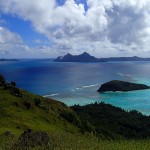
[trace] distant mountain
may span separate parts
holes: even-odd
[[[60,62],[101,62],[116,61],[150,61],[150,58],[143,58],[135,56],[131,57],[115,57],[101,58],[97,58],[93,56],[92,56],[86,52],[82,53],[84,54],[77,55],[73,55],[69,53],[64,56],[60,56],[56,59],[53,61]]]
[[[18,61],[18,59],[9,59],[1,58],[0,61]]]
[[[86,52],[82,53],[84,54],[78,55],[72,55],[69,53],[66,55],[62,57],[59,57],[53,61],[60,62],[103,62],[105,61],[100,59],[93,57],[95,56],[92,56]]]
[[[150,61],[150,58],[143,58],[135,56],[131,57],[114,57],[106,58],[102,58],[99,60],[106,61]]]

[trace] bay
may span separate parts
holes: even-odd
[[[65,103],[70,106],[71,105],[78,104],[83,105],[95,102],[95,101],[99,102],[102,101],[124,108],[122,109],[130,110],[135,109],[145,114],[150,114],[150,90],[145,90],[126,92],[109,92],[101,94],[98,93],[97,90],[100,86],[102,84],[111,80],[121,80],[138,83],[142,83],[146,84],[150,86],[150,62],[114,62],[92,63],[58,63],[51,60],[43,59],[27,59],[29,60],[24,60],[9,62],[0,62],[0,74],[3,74],[6,78],[7,81],[16,81],[18,87],[43,96],[53,98],[61,101]]]

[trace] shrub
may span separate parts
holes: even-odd
[[[31,103],[26,101],[23,102],[23,103],[26,108],[29,109],[31,108]]]
[[[5,83],[5,79],[1,74],[0,76],[0,85],[4,85]]]
[[[13,102],[13,105],[17,107],[20,105],[16,102]]]
[[[11,86],[10,89],[11,94],[18,97],[21,97],[22,95],[20,91],[21,90],[15,87]]]
[[[15,86],[14,87],[16,86],[16,82],[12,81],[11,82],[11,86]]]
[[[66,111],[62,112],[61,111],[60,116],[69,122],[74,124],[78,126],[81,126],[81,124],[80,120],[76,114],[77,113],[71,112],[64,112]]]
[[[37,98],[34,99],[34,103],[37,107],[38,106],[41,104],[41,99]]]

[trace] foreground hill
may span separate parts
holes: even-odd
[[[147,140],[150,136],[150,118],[147,116],[143,116],[142,114],[135,111],[127,112],[121,109],[108,104],[101,103],[97,103],[84,106],[78,106],[78,105],[70,107],[66,106],[64,103],[54,100],[41,97],[20,89],[16,87],[16,83],[12,82],[8,84],[3,76],[0,76],[0,149],[5,150],[5,149],[16,150],[36,149],[54,150],[52,149],[61,150],[92,150],[96,149],[105,150],[117,150],[133,148],[137,150],[140,149],[145,149],[150,146],[149,140]],[[127,140],[132,139],[131,142]]]
[[[2,148],[1,147],[10,146],[9,148],[12,149],[11,144],[12,140],[15,144],[19,139],[17,138],[26,131],[41,132],[38,136],[42,134],[45,135],[45,133],[51,135],[55,134],[54,138],[57,138],[57,135],[64,135],[64,133],[69,135],[72,134],[80,134],[80,128],[78,128],[80,122],[79,121],[75,113],[68,107],[63,103],[58,101],[41,97],[20,89],[16,87],[14,82],[9,83],[11,84],[6,83],[4,77],[0,75],[0,150]],[[25,140],[28,144],[29,139],[23,139],[24,142]],[[11,143],[7,144],[8,140]],[[1,144],[2,142],[3,144],[2,146]],[[31,141],[33,140],[32,138]]]

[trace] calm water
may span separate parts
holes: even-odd
[[[134,109],[142,112],[146,114],[150,114],[150,90],[146,90],[127,92],[110,92],[102,94],[97,93],[96,91],[102,83],[115,79],[117,79],[139,83],[144,83],[150,86],[150,62],[118,62],[96,63],[56,63],[49,60],[20,60],[22,61],[10,62],[0,62],[0,73],[4,75],[8,81],[16,81],[18,87],[28,90],[36,94],[57,99],[64,102],[68,105],[78,104],[82,105],[90,103],[97,101],[103,101],[114,105],[119,106],[127,110]]]

